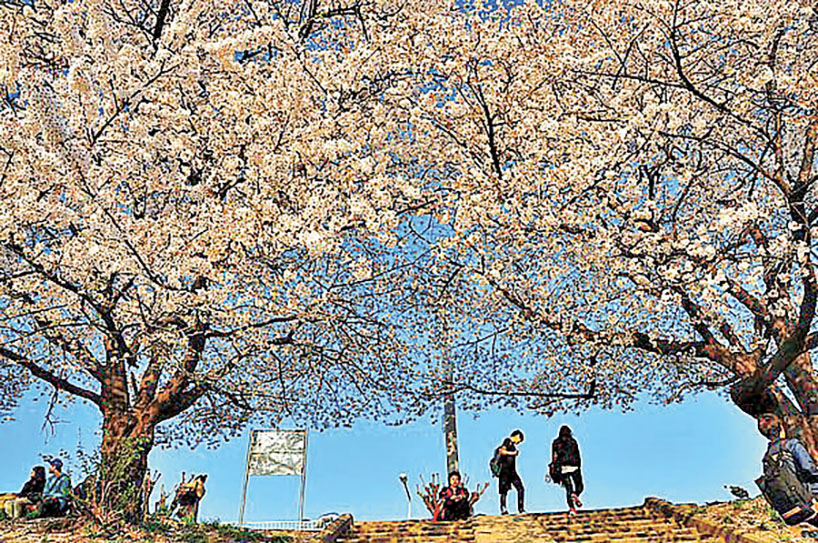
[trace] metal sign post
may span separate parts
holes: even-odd
[[[306,461],[307,457],[308,437],[307,433],[305,431],[304,436],[304,446],[303,461],[301,473],[300,503],[299,506],[299,521],[303,521],[304,519],[305,485],[306,487]]]
[[[239,514],[239,527],[243,524],[245,509],[246,501],[246,497],[249,480],[249,471],[250,473],[249,464],[250,454],[252,446],[253,440],[252,433],[255,431],[251,431],[251,436],[248,442],[248,446],[245,465],[245,475],[243,484],[242,497]]]

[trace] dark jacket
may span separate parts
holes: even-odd
[[[572,436],[568,436],[555,439],[552,443],[552,457],[556,455],[556,462],[558,466],[581,466],[581,459],[578,444]]]
[[[465,487],[461,486],[456,490],[448,486],[442,489],[439,493],[439,498],[447,505],[455,502],[454,497],[461,496],[467,503],[469,496],[469,491]]]
[[[516,455],[504,455],[500,454],[499,459],[501,477],[508,476],[516,473]],[[510,437],[506,437],[503,442],[500,448],[504,449],[508,452],[515,452],[518,450]]]
[[[443,488],[439,493],[439,497],[442,502],[441,518],[444,520],[462,520],[468,518],[470,514],[469,491],[465,488],[461,486],[456,490],[450,487]],[[459,496],[461,499],[455,500],[454,498]]]
[[[24,485],[19,493],[19,497],[30,497],[42,494],[45,484],[45,479],[31,478]]]
[[[777,454],[782,450],[788,451],[792,457],[785,457],[785,461],[792,464],[793,471],[797,474],[798,479],[807,485],[813,495],[818,495],[818,468],[813,461],[807,450],[799,440],[794,438],[789,438],[785,439],[774,439],[769,442],[765,457]]]

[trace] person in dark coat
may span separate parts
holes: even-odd
[[[441,519],[446,521],[463,520],[468,519],[471,513],[471,508],[469,500],[469,493],[467,489],[461,485],[461,477],[459,471],[452,471],[449,475],[449,485],[440,490],[439,497],[442,503],[442,514]]]
[[[20,492],[4,502],[3,507],[6,514],[9,518],[13,519],[22,517],[25,511],[25,506],[35,503],[40,498],[44,488],[46,480],[45,468],[42,466],[35,466],[31,471],[29,480],[23,486]]]
[[[774,413],[765,413],[758,416],[758,429],[769,441],[762,463],[765,467],[765,476],[767,472],[767,461],[781,455],[782,461],[788,465],[789,469],[804,486],[812,497],[812,505],[804,510],[779,511],[786,523],[791,525],[804,522],[818,527],[818,511],[815,506],[815,501],[818,497],[818,467],[805,447],[797,438],[787,436],[781,417]],[[770,495],[762,488],[765,497],[775,507],[776,498]]]
[[[560,475],[560,482],[566,491],[566,498],[570,514],[576,514],[576,509],[583,506],[578,496],[584,491],[584,486],[581,471],[581,459],[578,444],[574,438],[570,427],[563,425],[560,429],[558,437],[552,443],[552,459]]]
[[[525,514],[524,499],[524,487],[521,479],[516,470],[516,459],[519,454],[517,447],[524,439],[524,435],[522,431],[518,429],[511,433],[511,435],[505,439],[498,450],[500,467],[499,478],[499,487],[501,514],[508,515],[507,504],[507,494],[513,485],[517,493],[517,500],[518,514]]]

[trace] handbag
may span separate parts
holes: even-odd
[[[548,464],[548,475],[551,480],[554,484],[561,484],[561,478],[562,474],[560,469],[556,462],[552,461],[552,462]]]

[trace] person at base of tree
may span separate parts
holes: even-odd
[[[813,497],[812,514],[805,517],[802,521],[818,527],[818,513],[815,509],[814,502],[818,495],[818,467],[804,445],[797,438],[787,438],[781,417],[774,413],[765,413],[759,416],[757,424],[759,432],[769,440],[768,446],[763,458],[773,457],[783,451],[788,452],[782,458],[789,466],[790,470],[794,472],[799,481],[803,484]]]
[[[176,513],[177,517],[186,522],[195,523],[197,520],[199,504],[206,491],[204,485],[207,478],[207,474],[200,474],[187,483],[182,483],[177,492],[177,497],[178,509]]]
[[[468,519],[471,513],[471,508],[469,500],[469,493],[467,489],[461,485],[461,474],[457,471],[453,471],[448,475],[449,485],[440,490],[439,497],[442,503],[442,511],[441,520],[451,521]]]
[[[59,458],[55,458],[48,461],[49,465],[49,477],[46,482],[43,492],[43,498],[41,503],[37,512],[37,516],[43,517],[62,516],[66,514],[70,503],[72,487],[70,477],[62,472],[63,463]]]
[[[523,432],[518,429],[513,431],[510,436],[505,439],[498,451],[500,464],[499,481],[500,506],[502,515],[508,515],[507,504],[507,494],[513,485],[517,493],[517,502],[518,514],[525,514],[524,499],[524,487],[521,479],[516,470],[516,459],[519,454],[517,447],[524,439]]]
[[[12,519],[21,518],[25,511],[25,506],[34,504],[39,500],[45,487],[46,475],[44,466],[35,466],[31,471],[29,480],[23,486],[20,492],[15,494],[10,494],[0,499],[3,501],[3,509],[8,518]]]
[[[558,436],[552,443],[552,460],[560,474],[560,484],[566,489],[566,500],[569,507],[569,514],[576,514],[577,507],[583,507],[578,495],[584,491],[584,486],[581,471],[581,459],[578,444],[574,438],[570,427],[564,425],[560,428]]]

